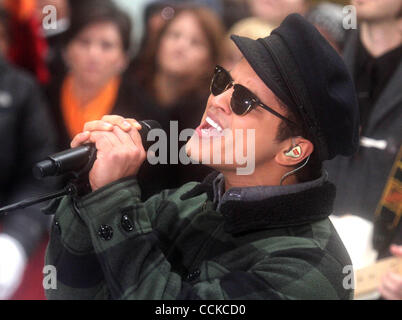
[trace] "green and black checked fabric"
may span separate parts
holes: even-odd
[[[165,191],[143,203],[140,202],[140,190],[135,179],[125,179],[90,194],[76,202],[76,211],[70,197],[63,198],[57,208],[46,257],[46,264],[57,267],[57,289],[46,291],[47,299],[183,299],[352,299],[354,290],[344,289],[344,266],[352,265],[345,249],[328,218],[336,191],[331,184],[292,196],[272,198],[268,202],[245,204],[240,202],[231,204],[217,212],[207,192],[193,192],[201,187],[195,183],[189,183],[176,190]],[[99,234],[101,226],[106,227],[109,232],[106,237]]]

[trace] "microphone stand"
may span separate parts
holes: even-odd
[[[76,196],[78,193],[78,189],[75,183],[69,183],[64,189],[57,192],[48,194],[46,195],[33,198],[26,199],[17,203],[1,208],[0,209],[0,215],[7,215],[7,214],[20,209],[24,209],[39,203],[65,196],[69,195],[72,196]]]
[[[27,199],[11,205],[1,208],[0,209],[0,215],[7,215],[7,214],[20,209],[24,209],[39,203],[58,198],[65,196],[70,196],[75,197],[82,196],[91,192],[91,189],[88,178],[88,174],[92,167],[96,159],[96,150],[93,150],[90,155],[88,161],[83,168],[69,173],[71,176],[70,180],[64,189],[56,192],[41,196]],[[41,179],[38,176],[37,179]]]

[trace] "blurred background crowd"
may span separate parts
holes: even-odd
[[[230,70],[242,57],[230,40],[230,35],[235,34],[252,38],[266,37],[288,14],[296,12],[306,17],[344,58],[355,81],[360,106],[362,143],[358,154],[351,158],[338,158],[327,165],[330,178],[338,187],[338,199],[335,206],[335,215],[353,214],[372,222],[401,146],[402,94],[402,0],[315,1],[311,0],[0,0],[0,207],[27,198],[61,188],[62,180],[37,181],[31,175],[32,166],[49,155],[68,148],[73,137],[82,130],[85,122],[98,119],[109,113],[140,120],[155,119],[169,133],[169,121],[178,121],[179,130],[197,127],[205,108],[214,67],[219,64]],[[39,205],[0,218],[0,299],[43,299],[42,275],[43,259],[51,218],[41,213]],[[167,164],[158,166],[145,165],[139,174],[144,199],[166,188],[175,188],[189,181],[200,181],[210,169],[193,165],[188,166]],[[381,245],[382,255],[387,256],[390,243],[401,244],[400,195],[398,209],[391,218],[395,225]],[[344,24],[346,13],[343,6],[353,4],[357,11],[358,29],[345,30]],[[56,22],[51,21],[52,8],[56,9]]]

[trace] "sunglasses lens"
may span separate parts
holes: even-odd
[[[230,83],[231,83],[232,79],[229,73],[225,70],[223,68],[217,67],[215,71],[214,77],[211,86],[211,93],[215,96],[222,94],[227,88]]]
[[[231,105],[232,111],[237,115],[243,115],[248,112],[252,110],[255,107],[256,101],[252,94],[249,90],[244,87],[240,85],[235,85],[234,87],[234,91],[232,96]]]
[[[231,108],[233,112],[237,115],[244,115],[256,107],[257,97],[245,87],[241,85],[235,84],[234,89],[231,100]],[[215,96],[222,94],[231,85],[233,81],[231,76],[226,70],[221,67],[217,66],[215,72],[211,85],[211,93]]]

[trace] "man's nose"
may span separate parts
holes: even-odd
[[[231,88],[216,96],[215,96],[211,94],[212,98],[211,102],[211,106],[217,109],[219,109],[223,112],[229,115],[233,112],[232,111],[230,105],[231,97],[232,99],[233,88]]]

